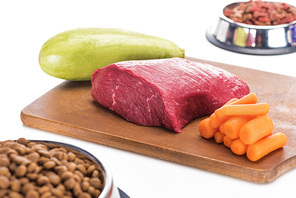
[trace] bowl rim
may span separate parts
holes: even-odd
[[[223,7],[223,8],[220,13],[220,17],[221,19],[226,21],[232,24],[234,24],[243,28],[266,30],[276,29],[281,28],[285,28],[296,24],[296,20],[293,21],[289,23],[276,25],[263,25],[265,26],[259,25],[252,25],[244,23],[238,22],[236,22],[229,18],[224,15],[223,11],[229,6],[241,3],[246,3],[250,1],[251,0],[246,0],[248,1],[241,1],[233,2]],[[283,3],[285,2],[269,1],[263,1],[266,2],[279,3]],[[292,6],[296,8],[296,6],[289,4],[288,5]]]

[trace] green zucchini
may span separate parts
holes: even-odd
[[[52,76],[63,79],[74,81],[86,81],[91,79],[92,74],[96,69],[101,68],[120,61],[134,60],[158,59],[176,57],[184,58],[184,49],[180,48],[174,43],[168,40],[154,36],[147,35],[127,30],[107,28],[80,28],[63,32],[54,36],[45,42],[40,51],[39,58],[40,67],[41,67],[43,71]]]

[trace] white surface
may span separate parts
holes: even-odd
[[[48,39],[58,33],[71,29],[83,27],[112,27],[128,29],[165,38],[173,41],[185,49],[187,57],[188,56],[267,71],[296,77],[295,64],[296,53],[286,55],[270,56],[256,56],[239,54],[223,50],[212,45],[205,39],[205,32],[211,22],[215,20],[223,6],[231,1],[191,1],[187,0],[179,1],[163,1],[159,0],[139,1],[133,0],[119,1],[95,1],[53,0],[49,1],[16,0],[12,1],[1,1],[0,6],[1,30],[0,34],[1,74],[0,82],[1,90],[0,106],[1,112],[0,117],[1,123],[0,128],[1,140],[23,138],[32,139],[42,139],[59,141],[77,145],[95,154],[109,165],[113,173],[117,185],[133,198],[162,198],[166,197],[175,198],[212,197],[216,196],[227,197],[295,197],[296,169],[291,170],[269,184],[258,184],[202,170],[181,165],[80,140],[23,126],[20,117],[21,110],[33,101],[63,81],[45,74],[40,68],[38,62],[38,53],[43,43]],[[291,0],[287,3],[294,3]]]

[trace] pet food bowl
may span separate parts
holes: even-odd
[[[274,55],[291,53],[296,51],[296,21],[287,24],[275,25],[251,25],[243,23],[236,22],[230,19],[223,14],[224,9],[230,6],[234,6],[238,4],[244,2],[237,2],[227,5],[222,11],[218,20],[215,24],[208,28],[206,32],[206,37],[208,41],[217,46],[224,49],[231,51],[245,54],[262,55]]]
[[[71,151],[77,155],[79,154],[84,156],[100,166],[104,174],[104,187],[99,197],[97,198],[130,198],[123,191],[115,186],[113,178],[112,173],[108,167],[101,161],[90,153],[78,147],[72,145],[59,142],[52,141],[38,140],[30,140],[33,142],[39,142],[43,144],[48,146],[53,145],[57,145],[65,148],[70,151]]]

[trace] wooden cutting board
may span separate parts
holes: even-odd
[[[165,129],[161,127],[147,127],[141,126],[128,122],[113,112],[93,101],[90,92],[91,86],[90,82],[75,82],[65,81],[24,108],[21,113],[21,119],[24,124],[28,126],[97,143],[170,161],[251,181],[262,183],[271,182],[279,176],[296,166],[296,78],[224,64],[192,58],[186,58],[195,61],[205,62],[229,71],[247,82],[250,87],[251,91],[257,94],[259,102],[265,102],[269,103],[271,109],[269,116],[273,119],[275,127],[274,132],[282,132],[286,134],[288,139],[287,145],[283,148],[273,152],[267,156],[256,162],[251,162],[244,156],[236,156],[222,144],[217,144],[212,140],[208,140],[201,138],[198,129],[198,124],[202,118],[195,119],[184,128],[182,133],[178,134]]]

